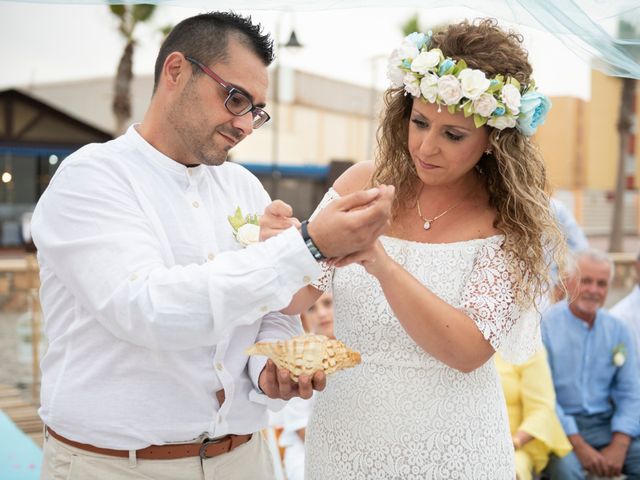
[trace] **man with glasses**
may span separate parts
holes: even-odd
[[[267,406],[277,407],[292,396],[310,397],[313,389],[322,390],[326,380],[321,372],[296,384],[262,357],[247,357],[243,351],[255,342],[287,338],[300,333],[298,320],[277,312],[288,306],[294,294],[319,276],[317,260],[343,256],[370,246],[388,223],[393,193],[391,186],[372,189],[339,199],[298,230],[297,223],[270,239],[243,249],[228,219],[239,207],[243,214],[261,214],[271,200],[256,178],[240,166],[225,161],[229,150],[270,119],[265,109],[268,64],[272,61],[272,42],[250,19],[228,13],[209,13],[186,19],[175,27],[162,46],[156,62],[154,93],[144,120],[110,143],[86,146],[65,160],[38,204],[33,219],[33,237],[38,248],[42,284],[41,297],[49,349],[42,363],[41,415],[46,425],[42,478],[273,479],[272,460],[258,430],[267,425]]]

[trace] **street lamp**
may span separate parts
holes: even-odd
[[[280,83],[280,63],[278,54],[280,49],[294,48],[297,49],[303,46],[298,40],[294,29],[292,29],[289,39],[286,44],[280,44],[276,41],[277,50],[274,65],[273,100],[273,118],[271,123],[272,131],[272,153],[271,151],[272,165],[271,172],[272,176],[271,195],[274,199],[278,197],[278,188],[281,175],[278,169],[279,145],[279,135],[280,113],[279,103],[280,97],[279,93]],[[277,40],[280,38],[279,22],[276,31],[278,35]]]

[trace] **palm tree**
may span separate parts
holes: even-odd
[[[636,79],[622,78],[622,93],[617,125],[617,129],[619,133],[619,147],[614,204],[609,242],[609,252],[623,252],[623,234],[624,202],[626,167],[626,159],[633,133],[633,106],[636,96]],[[637,38],[639,33],[631,23],[622,20],[619,25],[619,38]],[[632,57],[640,60],[640,52],[629,46],[627,49]]]
[[[118,66],[114,84],[114,94],[112,108],[116,120],[115,131],[116,136],[123,133],[131,116],[131,98],[130,93],[133,74],[132,70],[133,56],[135,44],[134,32],[136,27],[139,23],[148,21],[154,13],[156,5],[142,4],[134,5],[109,5],[111,13],[119,19],[119,23],[118,30],[126,41],[125,47]]]

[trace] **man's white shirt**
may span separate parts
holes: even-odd
[[[51,428],[67,438],[105,448],[136,449],[149,445],[193,440],[204,433],[213,437],[254,432],[267,425],[266,404],[274,403],[258,390],[258,377],[266,359],[246,356],[244,350],[256,341],[283,339],[300,333],[299,319],[274,312],[286,306],[295,292],[319,276],[321,271],[294,227],[264,242],[244,248],[236,242],[228,218],[239,206],[244,214],[262,214],[270,199],[257,179],[242,167],[228,162],[220,166],[187,168],[157,151],[131,127],[125,135],[105,144],[88,145],[64,160],[35,209],[32,225],[41,271],[41,300],[49,346],[41,365],[43,374],[40,416]],[[214,393],[224,387],[226,400],[220,409]]]

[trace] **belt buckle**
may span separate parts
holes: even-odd
[[[203,442],[200,447],[199,454],[200,458],[203,459],[213,458],[213,456],[208,456],[206,453],[206,448],[211,444],[217,444],[229,440],[229,435],[225,435],[225,436],[215,439],[208,439]]]

